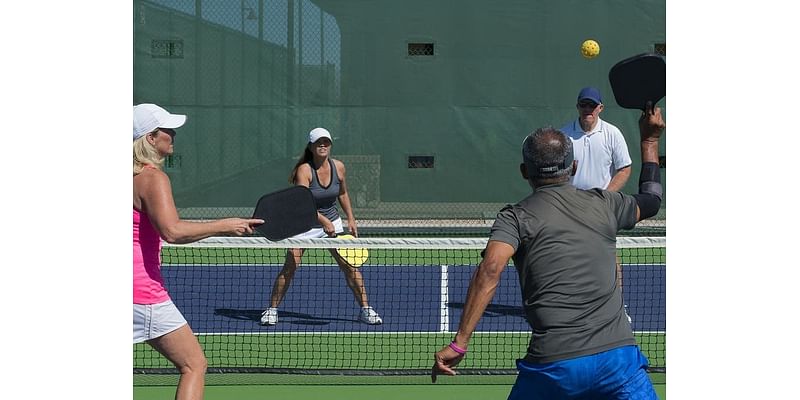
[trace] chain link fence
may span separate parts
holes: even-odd
[[[188,114],[188,123],[177,132],[174,155],[165,161],[165,169],[172,181],[175,200],[182,218],[201,219],[249,215],[261,194],[288,187],[287,176],[305,147],[309,130],[322,125],[333,134],[332,156],[346,163],[349,193],[356,217],[366,233],[384,234],[393,231],[436,233],[469,232],[484,234],[499,208],[527,196],[530,189],[518,172],[521,139],[538,126],[559,126],[575,118],[574,97],[581,86],[598,86],[606,98],[612,98],[606,72],[616,61],[641,52],[665,52],[665,5],[662,1],[642,1],[635,11],[623,4],[560,2],[544,5],[540,2],[499,3],[479,0],[463,0],[456,9],[451,3],[416,0],[360,2],[313,0],[134,0],[134,103],[155,102],[172,112]],[[602,116],[622,129],[637,167],[637,114],[608,104]],[[590,63],[581,58],[578,47],[584,38],[574,30],[579,25],[605,43],[602,55]],[[631,179],[623,191],[636,192],[636,179]],[[656,223],[665,228],[665,204]],[[651,17],[650,22],[638,21],[643,12]],[[570,20],[574,25],[556,25],[557,20]],[[606,16],[621,23],[605,24]]]

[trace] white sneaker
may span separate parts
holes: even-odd
[[[382,319],[378,313],[371,307],[362,307],[359,316],[359,321],[372,325],[382,324]]]
[[[277,308],[271,307],[262,313],[260,323],[261,321],[261,325],[275,325],[278,320],[278,313]]]

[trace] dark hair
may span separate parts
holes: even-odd
[[[313,154],[307,146],[306,146],[303,153],[298,160],[291,172],[288,178],[288,182],[291,184],[295,184],[295,179],[298,168],[303,164],[313,161]]]
[[[572,140],[559,130],[552,127],[542,127],[527,136],[523,144],[522,155],[530,178],[534,183],[545,180],[550,181],[561,181],[570,176],[573,162],[573,149]]]

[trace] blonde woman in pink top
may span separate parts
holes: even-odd
[[[186,121],[186,115],[171,114],[155,104],[141,104],[133,107],[133,343],[147,342],[174,364],[181,374],[176,393],[176,399],[203,399],[204,379],[207,363],[202,349],[185,319],[173,303],[164,285],[160,269],[161,239],[171,243],[188,243],[216,235],[242,235],[254,232],[252,226],[264,223],[261,219],[228,218],[205,223],[182,221],[179,217],[173,199],[169,177],[160,169],[164,158],[173,153],[174,129],[181,127]]]

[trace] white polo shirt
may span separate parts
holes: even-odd
[[[616,171],[632,164],[625,138],[617,127],[598,118],[598,122],[591,132],[586,133],[582,130],[578,118],[560,129],[573,140],[574,159],[578,161],[576,174],[572,179],[572,184],[580,189],[588,189],[597,188],[606,189]]]

